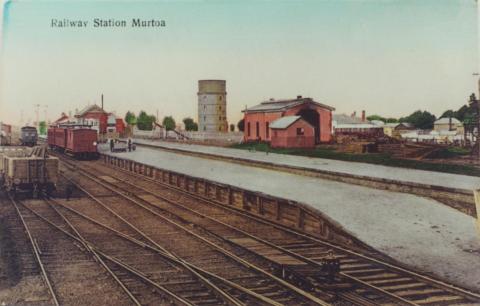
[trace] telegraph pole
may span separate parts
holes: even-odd
[[[36,120],[35,124],[38,130],[39,128],[39,112],[40,104],[35,104],[34,107],[35,108]]]

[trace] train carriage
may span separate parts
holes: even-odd
[[[25,146],[29,146],[33,147],[37,144],[38,136],[37,130],[35,127],[29,126],[25,126],[21,128],[21,132],[20,141],[21,145]]]
[[[65,126],[50,127],[48,131],[48,144],[51,149],[71,155],[79,159],[93,159],[98,157],[97,147],[98,135],[96,130],[84,125],[63,125]]]

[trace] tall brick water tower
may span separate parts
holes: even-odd
[[[198,80],[198,121],[199,131],[214,132],[228,132],[228,125],[226,115],[226,80]]]

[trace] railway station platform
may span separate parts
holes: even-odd
[[[318,171],[326,171],[335,173],[352,175],[360,177],[369,177],[407,183],[412,183],[456,189],[471,190],[480,189],[480,177],[436,172],[385,166],[364,163],[343,161],[328,159],[306,157],[262,152],[255,152],[246,150],[191,144],[173,142],[144,140],[145,139],[133,139],[134,143],[167,149],[188,152],[199,153],[212,156],[225,157],[235,159],[247,160],[253,162],[270,163],[285,166],[303,168]]]
[[[431,273],[451,283],[480,292],[480,242],[473,217],[431,199],[409,194],[371,188],[318,178],[267,169],[184,154],[142,146],[137,146],[136,152],[110,153],[105,146],[103,153],[155,167],[234,186],[241,188],[303,203],[327,216],[336,222],[346,231],[375,249],[417,270]],[[468,177],[459,183],[466,188],[474,187],[474,177],[471,181]],[[234,154],[252,154],[247,151]],[[162,143],[162,145],[175,146],[179,145]],[[385,175],[396,175],[396,173],[385,173]],[[359,171],[368,171],[359,167]],[[322,166],[334,167],[330,164]],[[415,175],[409,174],[413,180]],[[321,161],[315,161],[321,166]],[[208,150],[201,147],[197,149]]]

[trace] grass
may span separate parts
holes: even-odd
[[[232,148],[249,150],[266,151],[274,153],[320,158],[330,159],[354,162],[358,162],[397,167],[423,170],[474,176],[480,176],[480,169],[473,166],[442,163],[436,163],[424,161],[405,159],[392,158],[389,154],[383,153],[356,154],[350,153],[338,152],[333,148],[325,147],[327,148],[303,149],[276,149],[272,148],[266,143],[244,143],[240,144],[235,144],[231,146]],[[449,148],[435,158],[441,158],[454,157],[470,153],[464,149]]]

